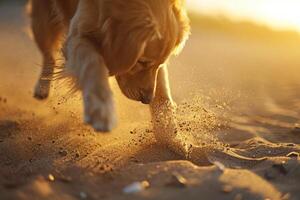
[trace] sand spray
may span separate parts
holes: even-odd
[[[159,103],[152,107],[151,112],[152,115],[153,131],[156,140],[159,144],[167,147],[178,154],[188,158],[195,147],[200,148],[207,148],[211,147],[216,148],[225,146],[217,140],[213,133],[223,127],[225,122],[220,122],[214,113],[204,108],[203,105],[202,99],[198,96],[187,102],[183,102],[178,106],[175,105],[169,102]]]

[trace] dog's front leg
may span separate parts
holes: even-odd
[[[173,140],[177,133],[176,111],[176,105],[173,101],[171,94],[169,85],[168,72],[166,66],[164,66],[159,69],[157,77],[156,89],[155,96],[153,100],[150,105],[151,114],[152,118],[153,125],[153,129],[157,142],[164,145],[169,143],[171,138]]]
[[[180,138],[183,136],[179,134],[176,116],[176,105],[172,98],[169,85],[168,72],[166,66],[165,66],[161,68],[160,67],[157,77],[156,91],[154,100],[151,102],[150,107],[153,125],[153,130],[157,143],[158,143],[169,148],[173,151],[177,153],[182,156],[188,156],[188,146],[184,138]]]
[[[112,130],[116,124],[116,119],[113,99],[112,98],[112,93],[109,84],[109,74],[102,57],[91,42],[87,39],[74,37],[69,39],[67,45],[67,69],[75,79],[78,86],[82,91],[83,98],[84,104],[84,116],[85,122],[89,124],[97,131],[104,132],[108,132]]]

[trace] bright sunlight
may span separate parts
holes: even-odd
[[[224,15],[229,17],[235,20],[249,20],[268,25],[276,29],[295,29],[300,31],[300,14],[299,10],[300,6],[300,0],[235,0],[187,0],[187,3],[191,10],[205,14],[214,15]]]

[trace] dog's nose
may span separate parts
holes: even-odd
[[[144,97],[142,97],[141,100],[142,103],[145,104],[150,104],[152,100],[152,98]]]
[[[150,104],[153,98],[153,95],[141,95],[141,97],[140,101],[144,104]]]

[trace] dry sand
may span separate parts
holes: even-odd
[[[299,160],[300,146],[300,89],[299,84],[300,38],[291,33],[280,33],[247,24],[232,24],[225,21],[221,26],[218,20],[203,19],[194,23],[194,32],[182,55],[173,60],[170,70],[174,96],[179,105],[178,116],[181,135],[185,142],[193,145],[187,158],[155,143],[149,122],[148,108],[124,98],[116,87],[114,87],[118,110],[119,120],[119,127],[111,134],[97,134],[82,124],[81,97],[68,95],[65,86],[61,83],[54,83],[49,101],[39,102],[32,98],[32,89],[39,72],[40,56],[34,44],[25,33],[28,22],[24,16],[20,5],[0,3],[0,179],[0,199],[65,199],[232,199],[236,200],[273,199],[300,199],[300,164]],[[148,181],[150,185],[147,189],[135,194],[123,194],[123,188],[136,181]]]

